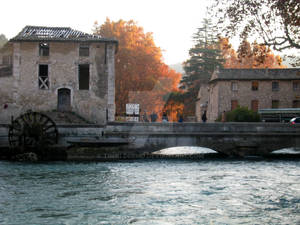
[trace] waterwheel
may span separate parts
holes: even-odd
[[[8,136],[10,147],[15,148],[21,149],[23,152],[30,151],[33,149],[39,150],[46,147],[50,145],[56,144],[58,139],[58,133],[55,122],[51,118],[44,114],[36,112],[28,112],[24,114],[13,120],[9,128]]]

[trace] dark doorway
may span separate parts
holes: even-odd
[[[58,90],[58,111],[70,111],[71,109],[71,93],[70,89],[64,88],[62,88]]]

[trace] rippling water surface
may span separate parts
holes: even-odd
[[[260,160],[225,160],[145,160],[97,163],[69,163],[61,162],[42,164],[16,163],[0,161],[0,224],[291,224],[300,224],[300,161]]]

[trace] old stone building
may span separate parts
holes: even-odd
[[[101,124],[105,124],[107,120],[113,122],[115,113],[115,81],[114,60],[118,42],[113,39],[109,39],[85,33],[65,27],[48,27],[26,26],[20,33],[9,41],[0,51],[0,122],[4,122],[10,119],[11,116],[16,116],[28,110],[40,111],[44,112],[51,111],[72,111],[92,122]]]
[[[259,109],[278,108],[300,108],[300,69],[223,69],[214,72],[209,83],[209,86],[204,86],[200,91],[199,102],[208,102],[207,108],[207,113],[208,121],[213,122],[221,115],[223,111],[230,111],[236,108],[238,105],[247,107],[255,111]],[[196,107],[200,107],[199,103]]]

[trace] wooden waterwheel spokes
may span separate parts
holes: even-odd
[[[51,145],[57,143],[58,133],[55,122],[51,118],[44,114],[36,112],[29,112],[20,116],[13,121],[9,128],[9,142],[10,146],[15,147],[35,147],[47,145]]]

